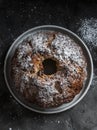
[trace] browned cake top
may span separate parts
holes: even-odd
[[[80,46],[72,39],[68,36],[68,35],[51,31],[40,31],[35,33],[28,36],[25,40],[21,42],[17,48],[15,53],[12,59],[12,77],[15,83],[15,87],[25,99],[29,101],[42,107],[48,108],[49,107],[55,107],[67,102],[69,102],[74,98],[76,94],[78,94],[83,86],[83,84],[86,78],[86,66],[87,68],[86,60],[83,54],[83,52]]]

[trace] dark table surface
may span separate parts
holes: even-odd
[[[66,0],[57,2],[52,0],[38,0],[32,1],[26,0],[25,2],[21,2],[13,0],[14,1],[8,0],[0,0],[0,130],[97,130],[97,2],[93,0],[78,1],[76,0]],[[9,48],[13,42],[20,34],[33,27],[40,25],[44,25],[45,24],[52,24],[61,26],[69,29],[76,33],[81,38],[82,38],[88,47],[92,55],[94,64],[94,75],[92,83],[90,88],[87,94],[81,102],[76,105],[76,106],[69,110],[58,114],[48,115],[39,114],[28,110],[15,101],[15,99],[13,98],[8,90],[4,80],[3,69],[4,63],[4,59]]]

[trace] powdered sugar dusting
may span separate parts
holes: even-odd
[[[13,71],[15,79],[16,85],[19,85],[20,92],[25,95],[26,98],[33,101],[33,97],[41,106],[43,102],[43,104],[44,108],[46,103],[47,107],[56,105],[62,103],[66,99],[71,100],[71,96],[73,98],[76,93],[75,91],[70,88],[75,87],[79,87],[79,91],[80,90],[83,84],[84,79],[85,81],[86,72],[85,70],[87,65],[86,60],[83,53],[82,48],[71,38],[68,35],[57,32],[51,31],[40,31],[33,34],[31,34],[20,44],[19,45],[17,49],[14,57],[13,60],[15,63],[13,62]],[[44,70],[42,62],[48,58],[54,59],[57,63],[57,70],[58,71],[53,74],[49,75],[44,74]],[[60,102],[57,101],[60,100]]]
[[[28,44],[24,42],[24,43],[19,45],[18,50],[17,59],[18,57],[18,62],[22,69],[32,69],[33,65],[32,61],[31,63],[32,59],[30,54],[29,56],[29,53],[32,53],[32,49],[30,45],[29,46],[29,42]]]
[[[32,42],[33,50],[37,53],[38,51],[42,52],[45,52],[50,54],[51,52],[50,48],[47,47],[48,43],[48,35],[46,33],[42,32],[38,32],[36,35],[36,33],[32,35],[31,44]]]
[[[92,42],[92,44],[97,46],[97,19],[93,18],[89,18],[91,19],[81,19],[80,25],[81,25],[79,29],[78,28],[78,33],[80,33],[81,37],[88,43],[86,44],[91,44]]]
[[[84,66],[85,62],[85,58],[84,60],[81,47],[74,42],[74,40],[69,37],[70,36],[59,34],[61,33],[58,33],[55,38],[52,42],[52,46],[54,46],[55,50],[54,48],[55,53],[54,51],[54,57],[58,59],[58,60],[62,60],[64,63],[66,60],[70,60],[73,59],[71,60],[77,63],[81,66]]]

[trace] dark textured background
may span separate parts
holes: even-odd
[[[25,2],[21,1],[21,2],[13,0],[14,1],[8,0],[0,0],[0,130],[56,130],[97,130],[97,4],[96,0],[78,0],[80,1],[74,0],[59,0],[59,2],[56,2],[52,0],[38,0],[32,1],[26,0]],[[68,28],[80,36],[87,45],[88,46],[93,58],[94,66],[94,75],[92,84],[87,94],[81,102],[71,109],[65,112],[60,113],[58,114],[48,115],[44,115],[32,112],[24,108],[16,102],[14,98],[13,98],[8,90],[4,80],[3,72],[4,60],[6,54],[10,46],[17,37],[22,33],[29,29],[38,25],[43,25],[46,24],[52,24],[57,25]]]

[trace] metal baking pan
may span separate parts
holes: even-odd
[[[87,47],[83,41],[75,34],[69,30],[65,28],[53,25],[43,25],[45,26],[40,26],[30,29],[18,37],[11,46],[10,49],[9,49],[5,59],[4,68],[4,75],[7,86],[10,92],[17,101],[26,108],[33,111],[41,113],[49,114],[58,113],[64,111],[65,111],[71,108],[81,101],[88,91],[89,90],[93,75],[93,63],[91,55]],[[83,86],[83,87],[79,94],[75,96],[75,97],[72,101],[68,103],[64,103],[64,104],[58,107],[54,108],[46,108],[48,109],[41,108],[29,103],[22,98],[15,90],[14,88],[15,88],[10,75],[10,69],[11,59],[13,56],[17,47],[21,42],[22,41],[27,38],[27,36],[31,34],[37,32],[35,31],[39,31],[40,30],[49,30],[53,31],[62,32],[64,34],[66,34],[76,41],[77,44],[79,44],[83,50],[84,54],[85,58],[86,57],[88,65],[87,63],[87,79],[84,85]]]

